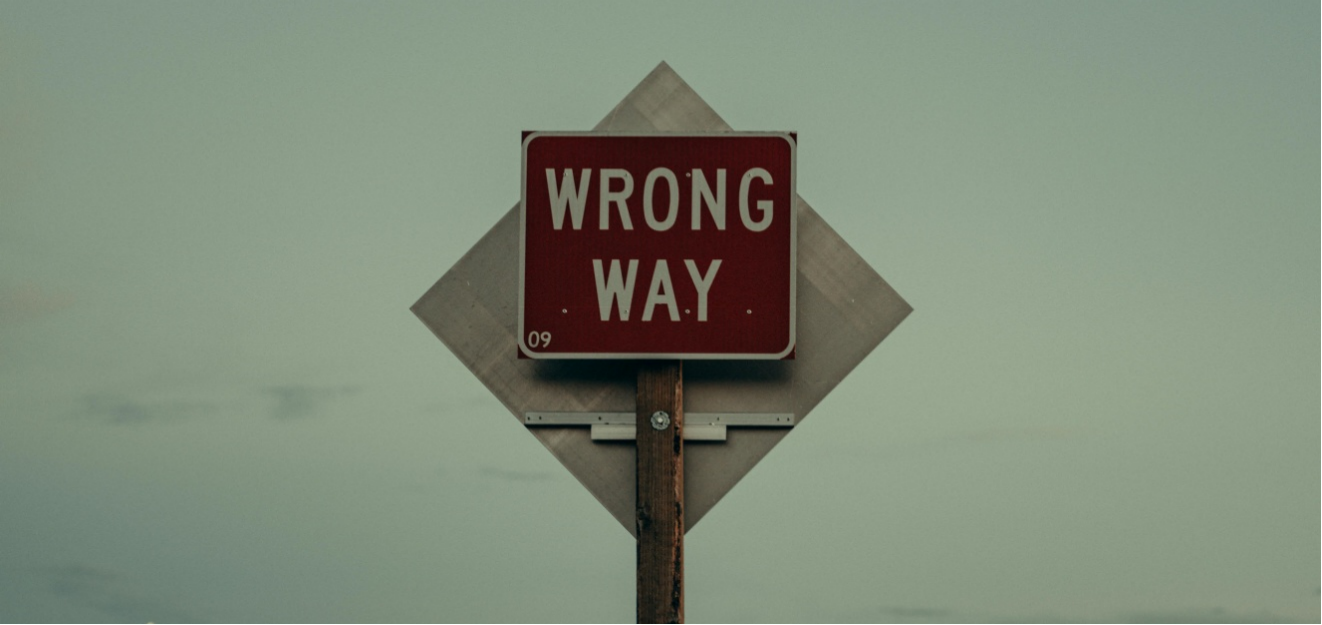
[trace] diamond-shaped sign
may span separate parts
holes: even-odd
[[[793,413],[798,424],[913,309],[801,199],[797,196],[797,339],[795,360],[763,361],[689,361],[684,364],[684,405],[686,413]],[[630,361],[518,359],[519,209],[517,204],[412,307],[413,311],[522,423],[528,412],[599,412],[634,413],[636,368]],[[636,448],[630,444],[592,442],[587,427],[537,427],[530,430],[631,534],[635,531]],[[732,129],[665,63],[660,64],[593,129],[604,132],[728,132]],[[684,446],[685,528],[692,528],[738,481],[789,432],[780,428],[731,429],[725,442]]]

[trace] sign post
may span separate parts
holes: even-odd
[[[637,571],[636,610],[638,623],[684,623],[683,553],[684,515],[683,365],[681,361],[645,361],[639,365],[637,388],[636,438],[637,450],[637,532]]]

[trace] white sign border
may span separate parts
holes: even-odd
[[[612,360],[671,359],[686,360],[781,360],[796,350],[797,240],[797,138],[794,133],[781,131],[671,132],[555,131],[534,131],[526,134],[522,141],[520,174],[519,233],[518,325],[516,337],[520,354],[535,360],[584,360],[589,359]],[[790,145],[790,223],[789,328],[786,347],[778,353],[595,353],[539,353],[528,347],[525,342],[524,297],[525,290],[527,149],[532,140],[544,136],[577,137],[657,137],[680,138],[691,137],[716,138],[780,137]]]

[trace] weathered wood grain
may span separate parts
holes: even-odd
[[[683,623],[683,591],[684,485],[683,398],[682,365],[681,361],[644,361],[639,363],[636,402],[637,455],[636,524],[637,548],[637,623]],[[652,416],[659,411],[669,416],[669,425],[660,430],[653,427]]]

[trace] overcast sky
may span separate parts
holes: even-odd
[[[2,1],[0,13],[0,621],[632,621],[635,553],[631,537],[408,310],[518,199],[520,130],[588,130],[663,59],[736,129],[798,131],[798,191],[916,311],[687,536],[687,615],[689,621],[1319,621],[1319,10],[1316,2],[962,3],[82,3]]]

